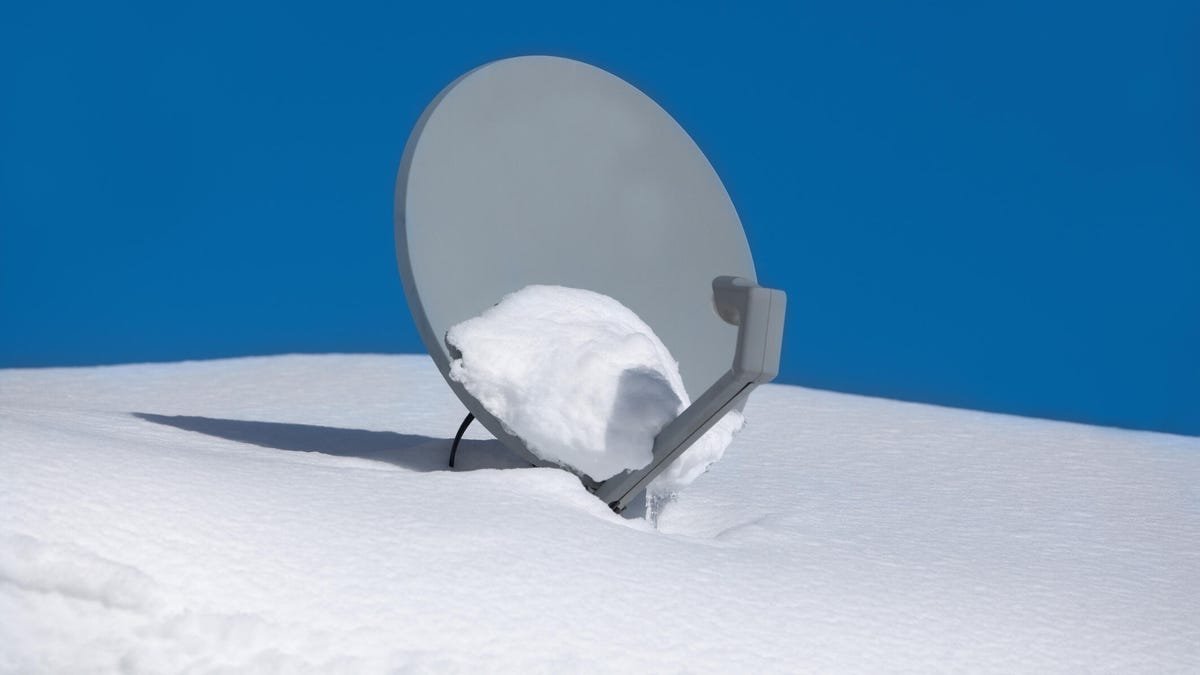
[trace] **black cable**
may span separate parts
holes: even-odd
[[[449,459],[449,465],[452,469],[455,465],[455,460],[457,449],[463,435],[475,417],[472,413],[468,413],[457,432],[453,442]]]

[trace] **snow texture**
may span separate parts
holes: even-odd
[[[664,507],[656,525],[615,515],[565,470],[524,467],[476,427],[460,449],[460,469],[446,469],[448,447],[462,410],[428,357],[330,355],[69,369],[0,371],[0,672],[579,672],[1180,672],[1200,671],[1200,439],[1020,418],[771,385],[758,388],[746,409],[747,422],[726,457]]]
[[[578,470],[599,481],[627,470],[644,467],[651,461],[653,442],[660,430],[691,404],[676,362],[660,339],[633,311],[611,297],[590,290],[534,284],[508,295],[481,315],[458,324],[447,332],[447,342],[459,356],[451,362],[450,377],[461,383],[511,433],[525,441],[530,451],[541,459]],[[650,486],[651,493],[667,495],[690,483],[720,458],[743,422],[742,413],[732,411],[674,461]]]

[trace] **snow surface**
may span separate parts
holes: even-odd
[[[613,298],[590,290],[546,285],[532,285],[509,294],[479,316],[457,324],[447,332],[446,342],[460,354],[451,363],[450,374],[539,458],[576,469],[599,481],[627,470],[644,467],[651,461],[653,443],[660,430],[691,404],[675,360],[653,330],[632,311]],[[671,494],[691,482],[722,456],[736,431],[742,427],[743,415],[735,411],[722,418],[651,483],[651,491],[659,495]]]
[[[460,450],[461,471],[445,469],[449,442],[463,411],[426,356],[291,356],[158,365],[0,371],[0,672],[257,670],[261,671],[808,672],[898,670],[1196,672],[1200,665],[1200,439],[1050,422],[769,385],[757,389],[746,410],[747,423],[725,458],[663,509],[657,527],[613,514],[565,471],[521,466],[475,428]]]

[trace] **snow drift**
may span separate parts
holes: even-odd
[[[0,371],[0,672],[240,670],[365,672],[592,671],[604,672],[1061,671],[1180,672],[1200,667],[1200,439],[1027,419],[769,385],[758,388],[745,411],[748,422],[726,457],[665,507],[656,529],[641,519],[616,516],[563,470],[526,468],[476,428],[460,448],[460,470],[446,470],[447,447],[463,411],[431,362],[424,356],[290,356],[158,365]]]

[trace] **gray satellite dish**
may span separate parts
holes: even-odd
[[[693,404],[657,436],[651,465],[598,483],[583,475],[584,484],[618,512],[679,454],[729,410],[741,408],[751,388],[777,374],[785,301],[784,292],[757,287],[753,261],[739,218],[715,171],[686,132],[654,101],[626,82],[598,68],[562,57],[530,56],[499,60],[472,70],[449,85],[426,107],[407,143],[395,190],[395,231],[398,262],[410,311],[433,360],[470,413],[459,431],[458,438],[474,416],[504,444],[537,465],[545,465],[447,373],[453,356],[443,339],[449,327],[483,312],[506,294],[536,283],[582,288],[610,295],[634,311],[655,331],[676,359]]]

